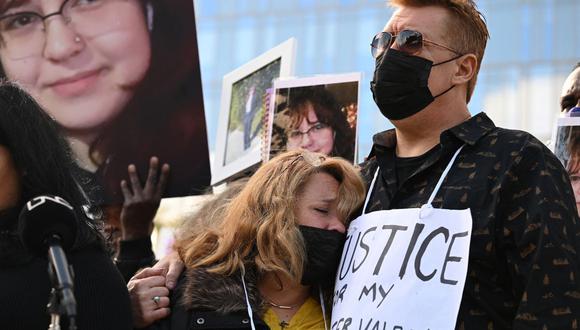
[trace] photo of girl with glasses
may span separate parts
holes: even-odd
[[[355,154],[356,144],[356,122],[358,87],[358,82],[347,82],[343,83],[285,88],[278,89],[276,93],[276,107],[277,111],[274,115],[274,121],[270,150],[270,157],[282,151],[287,150],[303,149],[328,155],[341,157],[352,162],[356,160]]]
[[[134,163],[143,181],[151,158],[156,155],[161,163],[168,163],[172,168],[164,197],[181,196],[202,193],[210,183],[208,151],[193,6],[192,1],[164,0],[151,1],[131,0],[99,0],[86,2],[77,0],[35,0],[13,1],[1,0],[0,5],[0,47],[1,75],[17,83],[34,97],[59,124],[69,143],[85,181],[93,183],[98,188],[88,192],[93,202],[108,204],[122,203],[121,180],[127,178],[127,166]]]

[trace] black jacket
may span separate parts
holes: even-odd
[[[100,243],[96,243],[74,250],[67,254],[69,264],[74,268],[74,291],[77,304],[77,318],[76,322],[78,329],[87,330],[128,330],[132,328],[130,302],[124,281]],[[46,308],[51,286],[48,275],[48,259],[35,257],[28,254],[19,247],[13,232],[0,231],[0,238],[2,249],[0,256],[0,329],[20,330],[39,329],[47,329],[50,321]],[[67,322],[61,319],[62,329],[68,329]],[[15,242],[11,248],[6,245],[10,242]]]

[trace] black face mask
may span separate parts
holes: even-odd
[[[451,59],[435,64],[431,61],[420,57],[409,55],[395,49],[390,49],[377,59],[373,80],[371,83],[371,89],[373,97],[381,112],[385,117],[391,120],[398,120],[407,118],[417,113],[434,101],[434,99],[446,93],[456,85],[454,85],[445,91],[434,97],[428,87],[428,80],[432,67],[450,62],[462,56],[460,55]]]
[[[304,238],[307,256],[307,260],[305,264],[301,283],[304,285],[314,285],[332,282],[336,274],[346,237],[346,235],[337,231],[322,229],[300,225],[299,228]]]

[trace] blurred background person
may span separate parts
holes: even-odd
[[[576,126],[562,127],[568,130],[568,135],[566,143],[566,147],[568,159],[565,162],[566,169],[569,174],[576,201],[576,207],[580,210],[580,127]],[[580,116],[580,61],[566,79],[562,88],[560,103],[560,108],[561,112],[573,117]]]
[[[570,177],[571,184],[573,189],[574,195],[576,202],[576,207],[580,210],[580,126],[571,126],[565,128],[569,129],[569,134],[567,146],[568,158],[566,165],[566,169]],[[579,210],[579,215],[580,217],[580,212]]]

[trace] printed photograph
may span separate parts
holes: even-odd
[[[300,148],[333,156],[339,156],[353,163],[357,161],[356,153],[357,149],[356,139],[360,74],[348,74],[294,79],[275,82],[274,91],[274,98],[270,110],[273,115],[271,121],[268,154],[270,158],[281,152]]]
[[[220,112],[216,140],[215,157],[212,168],[212,185],[216,185],[239,176],[258,165],[262,159],[265,118],[269,108],[268,106],[274,80],[283,77],[291,76],[293,72],[296,43],[295,38],[290,38],[225,75],[223,81]]]
[[[261,145],[260,137],[262,133],[263,125],[265,97],[267,96],[266,90],[272,87],[273,79],[280,77],[280,68],[281,60],[277,59],[263,68],[233,84],[229,115],[224,164],[226,165],[237,159],[251,149],[259,149]]]

